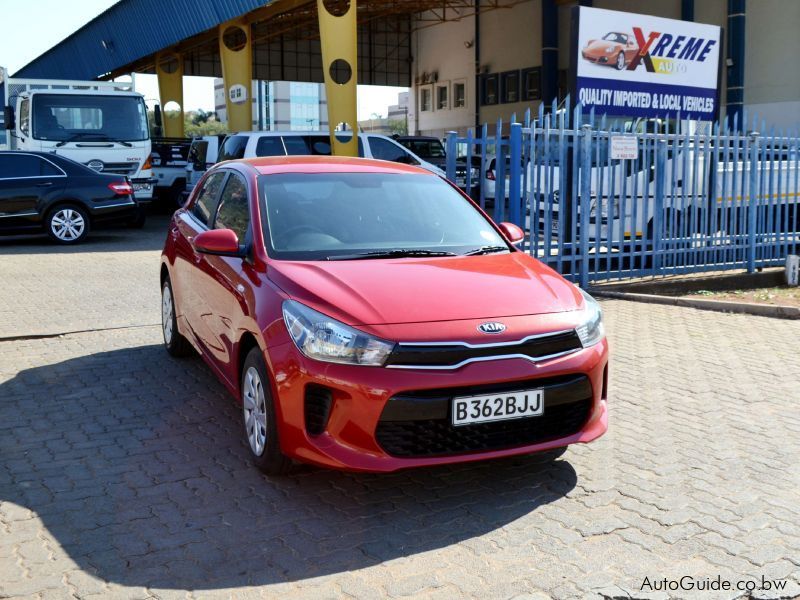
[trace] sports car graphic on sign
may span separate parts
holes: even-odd
[[[602,39],[596,40],[590,40],[582,51],[582,56],[584,60],[595,63],[613,66],[618,70],[623,70],[639,51],[639,47],[632,35],[618,32],[608,32]]]

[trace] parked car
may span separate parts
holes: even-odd
[[[133,196],[133,188],[124,176],[97,172],[73,160],[51,153],[5,151],[0,153],[0,234],[13,235],[45,232],[55,241],[62,244],[74,244],[84,240],[92,228],[109,223],[144,223],[144,216]]]
[[[603,36],[601,40],[590,40],[585,48],[582,49],[582,58],[590,62],[613,66],[618,70],[623,70],[627,65],[639,51],[638,45],[630,34],[618,32],[609,32]]]
[[[162,257],[161,274],[163,339],[168,353],[178,356],[197,350],[242,407],[243,433],[254,463],[268,474],[285,473],[292,459],[327,467],[363,471],[390,471],[410,467],[472,461],[554,449],[597,438],[607,430],[607,349],[600,307],[590,296],[514,245],[524,238],[522,230],[510,223],[495,224],[453,185],[421,168],[372,160],[305,156],[222,162],[208,171],[186,205],[172,217]]]
[[[191,143],[187,159],[187,163],[185,169],[185,179],[186,183],[184,196],[188,196],[202,177],[208,168],[214,165],[218,160],[219,150],[226,136],[225,134],[218,134],[194,138]]]
[[[481,157],[478,155],[471,155],[470,164],[469,183],[467,176],[467,156],[456,158],[455,175],[455,184],[476,202],[480,203],[481,169]],[[467,189],[468,182],[470,187]]]
[[[394,135],[392,138],[415,154],[417,156],[443,170],[446,170],[446,151],[440,139],[430,136],[404,136]]]
[[[328,132],[296,132],[255,131],[234,133],[227,136],[219,153],[219,161],[248,158],[275,156],[331,155],[330,138]],[[446,175],[442,169],[424,160],[394,140],[386,136],[374,134],[358,133],[359,156],[419,166],[441,176]]]
[[[186,187],[186,174],[189,152],[193,141],[188,138],[156,138],[152,139],[152,152],[151,157],[153,176],[157,180],[154,189],[154,199],[169,206],[173,206],[180,202]]]

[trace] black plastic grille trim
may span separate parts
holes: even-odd
[[[388,401],[376,429],[376,439],[385,452],[393,456],[407,458],[423,458],[511,448],[539,443],[572,435],[581,429],[590,417],[592,405],[592,390],[588,377],[581,375],[543,380],[532,380],[507,384],[414,392],[396,396]],[[465,396],[484,393],[488,394],[535,388],[545,388],[544,415],[536,417],[453,427],[450,418],[451,399],[456,396]]]
[[[387,359],[386,366],[427,367],[451,367],[472,359],[484,359],[509,355],[522,355],[535,359],[581,349],[582,345],[575,330],[524,340],[517,344],[497,346],[491,345],[472,347],[457,343],[442,345],[428,345],[398,344]]]
[[[305,425],[307,432],[311,435],[320,435],[325,431],[330,413],[332,402],[332,395],[331,390],[323,386],[313,385],[306,386],[304,407],[305,419]]]

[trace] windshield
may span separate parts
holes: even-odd
[[[617,43],[623,44],[627,42],[627,38],[623,34],[612,32],[606,34],[603,38],[603,40],[610,41]]]
[[[260,195],[265,204],[264,237],[269,256],[289,260],[343,260],[371,252],[410,251],[463,254],[490,246],[507,252],[508,245],[487,219],[476,210],[472,204],[448,184],[435,176],[418,174],[354,173],[321,173],[317,174],[279,174],[260,177]]]
[[[423,158],[445,158],[445,150],[441,142],[437,140],[409,140],[402,143],[416,155]]]
[[[41,140],[66,141],[100,141],[105,140],[142,141],[149,138],[145,104],[141,97],[134,96],[112,95],[34,94],[33,99],[33,138]]]

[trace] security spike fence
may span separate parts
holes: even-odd
[[[527,231],[523,249],[583,286],[605,280],[737,269],[754,269],[783,265],[787,256],[800,252],[800,214],[798,202],[800,167],[800,138],[744,118],[749,128],[740,128],[738,119],[711,124],[675,120],[611,120],[583,114],[582,106],[570,107],[568,98],[561,110],[555,103],[547,114],[542,105],[534,119],[529,110],[520,124],[513,117],[505,137],[502,120],[461,137],[452,131],[447,138],[447,177],[465,190],[497,221],[512,221]],[[630,159],[620,158],[611,151],[612,146],[626,148]]]

